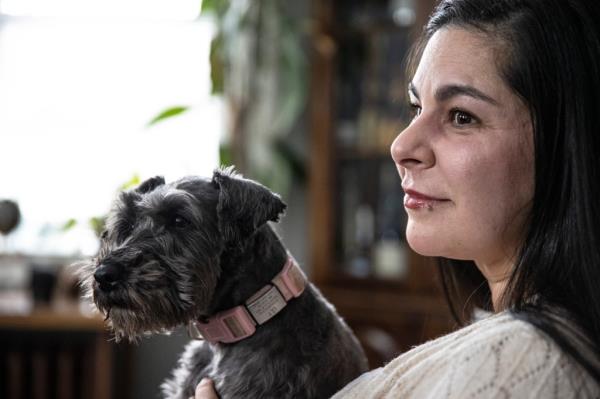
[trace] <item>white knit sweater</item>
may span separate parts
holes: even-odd
[[[395,359],[385,366],[362,375],[336,394],[333,399],[378,399],[391,398],[439,399],[492,398],[535,398],[554,399],[577,398],[600,398],[600,388],[591,377],[547,336],[527,323],[516,319],[508,313],[504,312],[485,318],[457,331],[414,348]]]

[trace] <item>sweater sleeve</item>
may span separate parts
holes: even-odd
[[[427,398],[434,399],[497,398],[544,398],[553,399],[599,397],[600,392],[596,384],[582,369],[556,346],[552,340],[526,323],[515,319],[507,315],[441,338],[416,348],[399,357],[386,366],[361,377],[335,396],[335,398]]]

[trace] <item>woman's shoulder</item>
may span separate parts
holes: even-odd
[[[353,397],[454,398],[479,397],[491,397],[501,392],[503,397],[546,398],[569,398],[598,396],[599,390],[593,380],[548,337],[527,322],[518,319],[508,312],[502,312],[479,320],[464,328],[416,347],[400,356],[385,366],[366,375],[352,384],[354,393],[350,390],[339,398]]]

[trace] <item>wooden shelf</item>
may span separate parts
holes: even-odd
[[[398,52],[389,58],[390,45],[399,45],[398,51],[406,51],[408,42],[417,35],[406,29],[395,29],[388,23],[352,20],[360,17],[362,8],[369,8],[374,16],[385,14],[388,2],[353,1],[349,5],[336,0],[319,0],[313,2],[315,18],[312,46],[310,108],[310,134],[309,196],[310,222],[309,227],[312,279],[353,329],[365,348],[372,367],[377,367],[403,350],[448,332],[455,327],[442,294],[436,283],[437,271],[429,260],[409,250],[407,273],[402,280],[354,277],[344,272],[339,260],[356,251],[363,251],[365,255],[371,253],[369,248],[348,248],[358,235],[357,208],[369,208],[372,228],[365,229],[370,240],[377,240],[386,229],[401,227],[395,202],[402,201],[403,194],[399,186],[400,182],[390,178],[387,161],[393,169],[388,149],[396,130],[387,128],[396,125],[394,118],[398,115],[398,129],[402,124],[400,119],[404,113],[390,105],[390,90],[401,90],[401,67],[396,71],[396,63],[391,68],[389,62],[398,62]],[[415,26],[421,26],[433,8],[435,0],[418,1]],[[358,123],[366,111],[386,119],[389,125]],[[348,129],[360,129],[360,136],[351,130],[338,132],[342,137],[336,137],[336,126],[340,123],[348,124]],[[392,343],[382,347],[381,342]]]
[[[79,331],[102,332],[106,331],[107,329],[103,320],[100,316],[84,316],[76,309],[60,311],[53,310],[48,307],[43,309],[36,309],[29,314],[19,315],[0,314],[0,329],[13,329],[33,331]]]

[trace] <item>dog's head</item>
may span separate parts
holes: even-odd
[[[109,319],[118,340],[124,337],[134,340],[145,334],[168,331],[206,312],[221,275],[220,258],[223,252],[248,238],[267,221],[277,221],[286,206],[279,197],[260,184],[242,178],[229,169],[215,171],[212,179],[189,177],[169,184],[161,177],[150,178],[133,190],[120,193],[108,217],[106,228],[101,237],[101,247],[97,256],[82,267],[82,283],[98,308]]]

